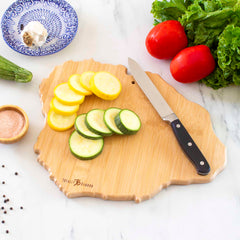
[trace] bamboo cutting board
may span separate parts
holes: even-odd
[[[134,80],[132,76],[127,74],[127,69],[121,65],[102,64],[91,59],[79,62],[69,61],[55,68],[48,78],[44,79],[40,86],[40,94],[43,107],[43,113],[46,117],[53,94],[54,87],[59,83],[66,82],[71,74],[80,73],[87,71],[107,71],[117,76],[122,84],[122,91],[119,97],[112,101],[106,101],[92,95],[87,97],[77,113],[85,113],[94,108],[106,109],[110,107],[128,108],[134,111],[139,115],[142,122],[142,127],[136,135],[126,136],[112,136],[104,138],[104,150],[97,158],[87,161],[78,160],[69,152],[68,139],[73,129],[63,132],[53,131],[46,123],[35,144],[34,149],[38,156],[38,161],[50,172],[50,177],[67,197],[73,197],[88,196],[114,200],[134,200],[138,202],[151,198],[162,189],[172,184],[208,183],[224,168],[226,161],[225,147],[214,134],[211,123],[209,113],[199,105],[187,100],[157,75],[152,73],[147,73],[191,135],[207,159],[211,167],[211,173],[206,176],[200,176],[180,148],[169,125],[162,120]]]

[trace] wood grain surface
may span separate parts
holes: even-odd
[[[48,78],[44,79],[40,86],[40,94],[43,107],[43,113],[46,118],[54,88],[59,83],[66,82],[71,74],[77,73],[81,74],[85,71],[107,71],[115,75],[120,79],[123,88],[119,97],[112,101],[105,101],[93,95],[87,96],[78,113],[85,113],[94,108],[106,109],[110,107],[128,108],[134,111],[139,115],[142,122],[142,127],[136,135],[128,136],[112,136],[104,138],[104,150],[97,158],[87,161],[78,160],[69,152],[68,139],[73,129],[63,132],[57,132],[51,129],[46,123],[35,144],[34,150],[38,155],[38,160],[49,172],[51,178],[65,195],[70,198],[75,197],[88,196],[114,200],[133,200],[137,202],[151,198],[162,189],[172,184],[208,183],[224,168],[226,161],[226,149],[216,136],[213,131],[209,114],[205,109],[197,104],[187,100],[157,74],[146,72],[182,122],[207,159],[211,167],[210,175],[204,176],[198,175],[194,167],[182,151],[169,125],[162,120],[134,80],[132,76],[127,74],[127,69],[121,65],[102,64],[91,59],[78,62],[69,61],[55,68]]]

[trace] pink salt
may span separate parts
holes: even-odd
[[[14,110],[8,109],[0,111],[0,138],[12,138],[18,135],[22,130],[24,126],[25,122],[23,115],[19,112]]]

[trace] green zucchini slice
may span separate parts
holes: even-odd
[[[84,137],[90,139],[98,139],[102,138],[102,136],[97,134],[96,134],[88,129],[85,122],[86,114],[81,114],[76,118],[75,123],[74,125],[77,132]]]
[[[116,125],[115,120],[114,120],[117,115],[121,110],[120,108],[113,107],[111,108],[107,108],[109,109],[105,110],[104,117],[104,121],[108,128],[112,130],[111,131],[117,134],[118,134],[122,135],[123,134]]]
[[[102,152],[104,144],[103,138],[94,140],[85,138],[79,134],[78,134],[76,130],[71,134],[71,135],[69,139],[69,145],[71,153],[76,157],[82,160],[88,160],[92,159],[96,157]]]
[[[90,111],[86,114],[86,117],[85,122],[88,129],[93,132],[102,136],[108,136],[112,135],[112,131],[108,128],[104,122],[104,117],[103,119],[104,113],[105,111],[101,109],[94,109]]]
[[[115,118],[115,121],[116,125],[120,130],[122,132],[125,134],[134,134],[138,132],[141,126],[141,122],[139,116],[135,113],[132,111],[128,109],[124,109],[120,111]]]

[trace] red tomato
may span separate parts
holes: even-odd
[[[158,24],[151,30],[147,36],[145,43],[147,49],[150,54],[154,57],[160,59],[170,59],[174,57],[179,51],[186,47],[187,47],[188,42],[187,37],[183,28],[179,21],[173,20],[169,20]]]
[[[186,48],[181,51],[175,56],[171,62],[170,67],[170,69],[171,73],[175,80],[176,80],[183,83],[188,83],[197,81],[202,79],[207,76],[214,70],[215,66],[215,61],[213,57],[209,48],[205,45],[199,45],[195,46]]]

